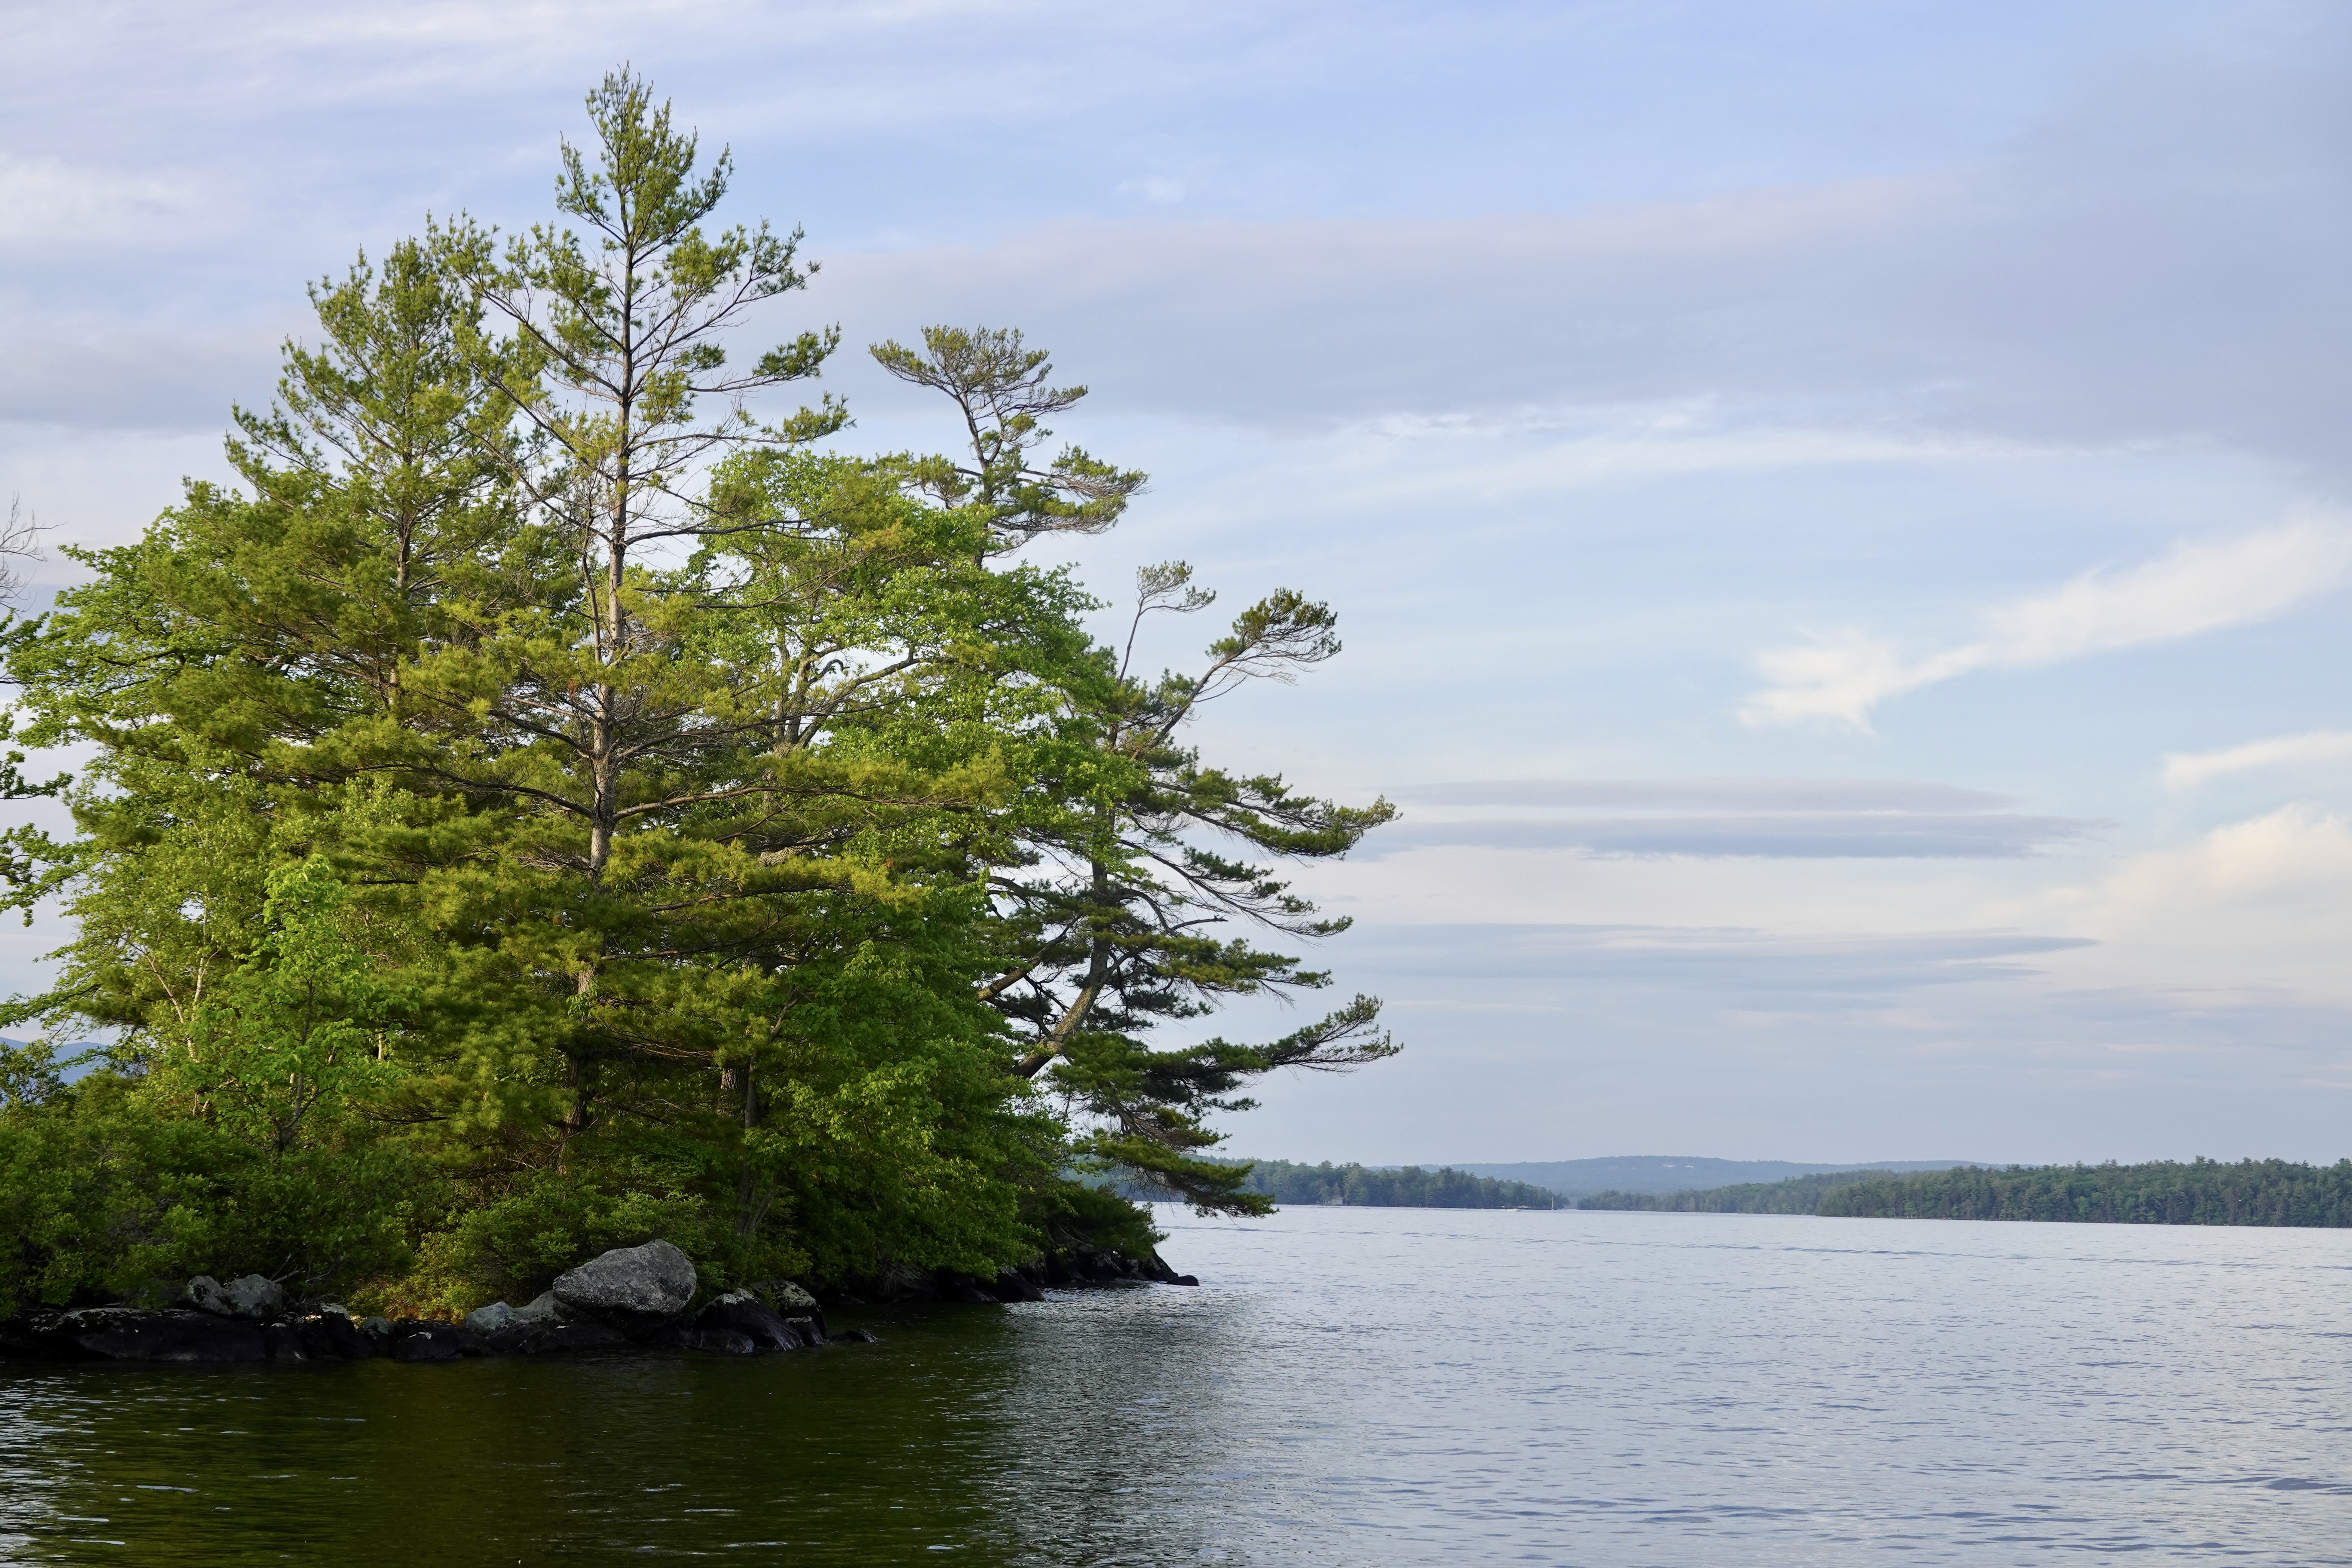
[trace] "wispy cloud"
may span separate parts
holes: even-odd
[[[1772,777],[1725,778],[1497,780],[1447,783],[1409,787],[1394,792],[1403,802],[1438,806],[1497,806],[1745,811],[1958,812],[1989,811],[2016,804],[2013,796],[1931,781]]]
[[[1675,856],[1791,858],[2014,858],[2086,836],[2107,825],[2096,820],[2003,814],[1850,813],[1793,813],[1770,815],[1489,821],[1403,825],[1377,836],[1369,855],[1418,847],[1454,847],[1521,850],[1567,850],[1599,856]]]
[[[2270,738],[2207,752],[2169,754],[2165,760],[2164,781],[2168,787],[2178,790],[2194,787],[2217,777],[2253,769],[2352,756],[2352,731],[2315,731],[2298,734]]]
[[[1360,962],[1381,973],[1458,979],[1520,978],[1586,982],[1635,979],[1720,986],[1750,991],[1880,992],[2032,974],[2043,956],[2095,945],[2088,940],[2009,930],[1976,930],[1902,933],[1783,932],[1737,927],[1537,924],[1387,925],[1366,931]]]
[[[1894,697],[1973,672],[1998,668],[2023,668],[2267,620],[2338,583],[2352,564],[2352,532],[2336,518],[2312,516],[2223,542],[2182,544],[2161,558],[2121,573],[2094,568],[2058,588],[1995,609],[1986,616],[1983,636],[1958,647],[1913,660],[1886,640],[1854,630],[1762,654],[1757,663],[1769,684],[1746,704],[1741,716],[1751,724],[1827,719],[1867,730],[1872,710]]]
[[[1994,809],[2013,804],[2010,796],[1928,781],[1780,778],[1481,781],[1425,785],[1399,792],[1406,801],[1440,809],[1494,807],[1543,810],[1553,815],[1408,820],[1369,841],[1366,858],[1414,848],[1451,847],[1572,852],[1589,856],[1805,858],[2017,858],[2087,835],[2107,825],[2095,820],[2019,814]],[[1641,815],[1587,816],[1597,808]]]

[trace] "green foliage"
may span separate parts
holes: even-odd
[[[235,487],[195,484],[132,545],[72,552],[89,579],[0,637],[28,744],[82,747],[92,759],[68,788],[0,778],[11,795],[63,790],[74,834],[14,833],[0,868],[17,908],[59,900],[76,926],[58,987],[9,1015],[113,1036],[100,1071],[68,1088],[37,1047],[0,1058],[0,1192],[16,1300],[126,1290],[180,1270],[257,1271],[355,1300],[451,1310],[535,1290],[581,1256],[659,1233],[690,1250],[710,1283],[933,1266],[989,1274],[1066,1234],[1149,1235],[1062,1174],[1074,1164],[1154,1172],[1208,1206],[1262,1208],[1225,1166],[1192,1159],[1248,1078],[1286,1065],[1337,1069],[1387,1054],[1366,999],[1272,1045],[1147,1049],[1139,1031],[1237,995],[1321,985],[1324,976],[1205,929],[1234,917],[1308,937],[1338,931],[1263,871],[1199,847],[1220,834],[1279,857],[1336,856],[1381,819],[1205,767],[1170,739],[1205,695],[1329,657],[1329,612],[1286,593],[1244,616],[1202,676],[1141,683],[1081,625],[1095,604],[1061,572],[1004,558],[1019,543],[1113,523],[1143,480],[1075,450],[1034,468],[1040,417],[1078,399],[1014,333],[927,331],[927,359],[885,346],[883,363],[958,399],[973,461],[814,453],[847,419],[832,399],[762,423],[742,400],[818,374],[835,335],[810,331],[736,368],[723,345],[753,309],[806,286],[796,235],[705,226],[729,183],[636,78],[619,73],[589,96],[594,148],[564,147],[554,223],[504,243],[462,218],[312,289],[320,340],[289,347],[276,407],[236,414]],[[1205,604],[1178,567],[1148,580],[1148,608]]]

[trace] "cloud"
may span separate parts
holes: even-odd
[[[2118,574],[2094,568],[2058,588],[1990,612],[1979,638],[1919,659],[1907,659],[1889,642],[1854,630],[1762,654],[1756,662],[1769,684],[1744,706],[1741,716],[1751,724],[1828,719],[1867,730],[1872,709],[1893,697],[1982,669],[2023,668],[2267,620],[2338,583],[2352,564],[2352,533],[2337,517],[2315,515],[2218,544],[2183,543],[2160,559]]]
[[[1412,849],[1444,847],[1525,850],[1570,850],[1595,856],[1752,857],[1783,858],[2014,858],[2083,837],[2107,825],[2096,820],[2018,815],[1888,812],[1823,812],[1695,816],[1504,820],[1426,824],[1409,821],[1375,835],[1360,858]]]
[[[2207,993],[2216,999],[2269,994],[2352,1001],[2352,979],[2343,957],[2352,947],[2352,820],[2306,804],[2294,804],[2208,832],[2190,843],[2126,857],[2095,883],[2059,889],[2015,906],[2008,913],[2098,940],[2097,952],[2068,969],[2106,982]]]
[[[1364,974],[1447,978],[1695,983],[1753,992],[1877,993],[2038,973],[2027,959],[2091,946],[2086,939],[1998,930],[1878,934],[1844,932],[1793,933],[1748,929],[1615,924],[1531,924],[1385,925],[1364,930],[1347,955],[1351,972]]]
[[[254,322],[199,332],[160,327],[111,331],[83,337],[23,336],[0,342],[0,422],[88,430],[226,430],[232,403],[266,407],[272,397],[281,345],[290,327],[315,339],[317,330],[287,312],[283,324]]]
[[[2271,738],[2206,752],[2169,754],[2166,757],[2163,776],[2167,787],[2177,790],[2191,788],[2219,776],[2253,769],[2352,756],[2352,731],[2314,731],[2300,734]]]
[[[191,220],[208,215],[206,183],[185,174],[139,174],[78,166],[54,157],[26,158],[0,153],[0,251],[31,253],[88,248],[134,241],[148,245],[157,234],[184,236]],[[216,225],[205,223],[207,237]]]
[[[1441,847],[1569,851],[1589,856],[1810,858],[2017,858],[2084,837],[2108,825],[2095,820],[2016,814],[1997,810],[2014,802],[2007,795],[1928,781],[1780,778],[1695,778],[1691,779],[1475,781],[1422,785],[1398,792],[1405,802],[1445,811],[1484,807],[1532,808],[1573,814],[1610,808],[1644,813],[1637,816],[1562,815],[1428,820],[1417,815],[1372,837],[1359,858],[1372,858],[1410,849]]]
[[[1780,778],[1765,777],[1623,780],[1528,780],[1444,783],[1411,787],[1395,793],[1405,803],[1445,806],[1526,806],[1829,812],[1986,811],[2014,804],[2012,796],[1929,781]]]

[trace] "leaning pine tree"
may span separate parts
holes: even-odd
[[[94,1072],[67,1084],[37,1050],[12,1053],[0,1078],[0,1294],[62,1300],[191,1271],[257,1271],[361,1300],[457,1308],[534,1289],[586,1252],[661,1233],[688,1247],[716,1282],[793,1272],[841,1278],[890,1264],[988,1271],[1133,1214],[1068,1178],[1073,1163],[1147,1173],[1206,1205],[1244,1208],[1200,1119],[1276,1066],[1343,1067],[1386,1053],[1366,1002],[1276,1046],[1149,1050],[1139,1031],[1233,994],[1320,983],[1294,961],[1202,933],[1203,921],[1241,915],[1309,935],[1330,930],[1262,873],[1192,841],[1206,831],[1286,856],[1339,854],[1388,811],[1350,812],[1200,767],[1175,738],[1197,704],[1240,679],[1328,657],[1328,615],[1286,595],[1244,616],[1203,677],[1141,682],[1082,630],[1090,602],[1061,573],[1007,559],[1043,532],[1108,526],[1140,481],[1077,452],[1034,471],[1038,414],[1067,404],[1013,336],[928,333],[929,359],[879,350],[892,369],[960,380],[973,460],[854,459],[817,449],[847,421],[830,398],[764,423],[744,405],[818,374],[835,336],[806,331],[737,369],[719,340],[809,279],[793,235],[705,227],[728,183],[636,79],[615,75],[589,98],[596,146],[564,150],[558,223],[505,242],[461,221],[315,289],[320,340],[289,351],[277,409],[236,416],[237,488],[196,485],[133,546],[75,553],[91,578],[7,637],[29,742],[93,750],[68,793],[78,832],[13,837],[16,902],[61,898],[78,927],[58,986],[16,1014],[116,1033]],[[1195,603],[1177,569],[1147,583],[1146,607]]]
[[[1249,606],[1209,648],[1198,670],[1145,679],[1133,666],[1138,630],[1152,613],[1194,614],[1214,603],[1181,562],[1140,570],[1128,637],[1119,649],[1097,649],[1065,689],[1069,702],[1031,752],[1028,799],[1016,819],[1017,858],[988,870],[999,966],[979,993],[1021,1032],[1020,1077],[1046,1081],[1079,1115],[1078,1148],[1095,1166],[1180,1195],[1203,1213],[1265,1214],[1274,1203],[1246,1185],[1248,1167],[1199,1157],[1223,1138],[1205,1124],[1209,1114],[1249,1109],[1244,1085],[1277,1068],[1347,1072],[1395,1053],[1367,995],[1276,1041],[1246,1046],[1219,1037],[1181,1048],[1154,1049],[1149,1030],[1208,1015],[1227,998],[1321,989],[1330,976],[1223,931],[1234,923],[1309,940],[1345,931],[1246,854],[1301,861],[1339,858],[1395,814],[1385,799],[1358,809],[1296,793],[1279,776],[1238,776],[1203,763],[1181,736],[1204,705],[1259,679],[1286,683],[1340,651],[1330,610],[1290,590]],[[892,375],[947,394],[962,417],[969,455],[908,462],[908,483],[976,522],[990,555],[1010,554],[1051,533],[1099,531],[1113,524],[1146,479],[1070,447],[1042,468],[1030,457],[1051,433],[1040,421],[1077,403],[1087,388],[1050,386],[1051,363],[1015,331],[930,328],[920,352],[886,342],[872,353]]]

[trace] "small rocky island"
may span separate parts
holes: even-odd
[[[764,1281],[696,1303],[700,1282],[694,1263],[672,1243],[660,1239],[606,1252],[560,1275],[546,1292],[520,1307],[494,1301],[455,1321],[355,1315],[339,1303],[296,1301],[278,1282],[254,1274],[225,1282],[198,1275],[162,1308],[127,1302],[37,1310],[0,1326],[0,1357],[200,1363],[338,1362],[382,1357],[406,1363],[448,1362],[476,1356],[660,1348],[741,1356],[804,1350],[834,1342],[878,1342],[868,1330],[827,1328],[822,1299],[838,1307],[930,1302],[979,1305],[1044,1300],[1046,1286],[1134,1281],[1193,1286],[1156,1257],[1084,1249],[1054,1255],[985,1280],[946,1270],[898,1270],[813,1291],[792,1280]]]

